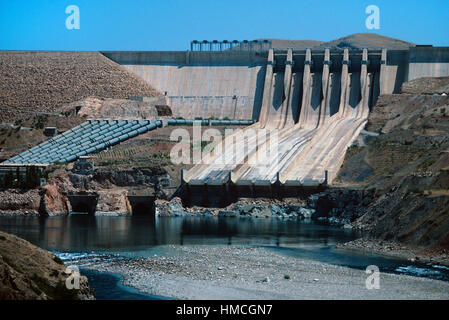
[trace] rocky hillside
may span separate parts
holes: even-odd
[[[30,117],[29,114],[24,113],[22,114],[18,114],[19,120],[22,116],[24,117],[22,121],[18,121],[17,125],[0,124],[0,163],[18,154],[51,138],[44,135],[43,127],[57,127],[60,132],[68,130],[79,125],[85,121],[85,118],[77,117],[42,116]]]
[[[374,237],[386,240],[394,240],[426,248],[440,248],[449,249],[449,96],[433,94],[433,86],[428,86],[426,79],[404,85],[422,94],[411,94],[385,95],[380,97],[369,118],[367,130],[379,132],[379,137],[367,137],[348,150],[345,161],[336,180],[336,184],[346,188],[372,190],[372,195],[355,215],[348,214],[354,226],[367,230]],[[331,215],[345,214],[344,210],[327,212]],[[442,82],[437,78],[438,86],[448,85],[448,80]],[[420,87],[416,84],[421,83],[425,85]]]
[[[403,84],[401,90],[402,93],[417,94],[449,94],[449,77],[422,77],[424,78],[419,78]]]
[[[87,278],[82,275],[80,279],[80,289],[75,289],[69,290],[66,286],[66,279],[70,276],[63,262],[53,254],[41,249],[22,239],[0,231],[0,300],[79,300],[94,299],[93,291],[89,288]]]
[[[107,98],[127,98],[131,96],[155,96],[160,94],[142,80],[124,69],[98,52],[10,52],[2,51],[0,55],[0,107],[15,107],[21,109],[30,109],[36,111],[53,111],[65,104],[91,96]],[[17,120],[17,113],[12,109],[2,109],[0,115],[0,122],[9,122]]]
[[[169,115],[173,114],[167,104],[164,96],[151,98],[155,101],[150,102],[127,99],[118,99],[106,98],[90,97],[75,101],[63,106],[58,110],[62,113],[76,115],[83,118],[98,119],[102,118],[107,119],[153,119],[157,118],[161,115],[155,105],[159,107],[164,106],[169,111]]]

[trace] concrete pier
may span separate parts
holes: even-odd
[[[322,101],[322,102],[320,110],[319,125],[321,124],[325,124],[330,114],[329,105],[330,95],[328,94],[329,90],[329,86],[330,66],[331,62],[330,57],[330,51],[329,49],[325,49],[323,65],[322,76],[322,93],[323,97],[325,97]]]
[[[260,114],[259,121],[261,128],[265,128],[267,120],[268,115],[269,105],[271,102],[271,95],[272,91],[271,90],[273,79],[274,54],[274,50],[270,48],[268,55],[265,78],[263,96],[262,106]]]
[[[312,63],[311,54],[311,50],[307,49],[306,51],[304,64],[303,83],[303,94],[301,106],[305,106],[309,103],[311,95],[311,67]],[[309,108],[301,107],[301,110],[299,120],[299,124],[304,127],[310,123],[305,119],[308,119],[308,114]]]
[[[347,104],[348,104],[349,96],[349,68],[350,64],[349,55],[349,51],[348,49],[344,49],[342,64],[341,79],[341,85],[339,111],[339,115],[340,117],[344,117]]]
[[[282,103],[280,112],[279,113],[279,123],[277,127],[280,129],[284,127],[286,123],[288,117],[290,113],[288,109],[292,108],[291,103],[291,97],[290,97],[292,78],[293,56],[291,48],[287,50],[287,58],[285,63],[284,82],[284,99]]]

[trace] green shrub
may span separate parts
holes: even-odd
[[[60,281],[54,286],[51,285],[48,280],[35,274],[32,277],[33,282],[36,284],[37,288],[34,288],[34,290],[37,294],[37,290],[44,292],[48,296],[55,300],[77,300],[78,296],[79,290],[75,289],[67,289],[64,281]]]
[[[407,191],[411,193],[419,194],[423,194],[424,192],[423,190],[415,186],[410,186],[412,187],[409,187]]]
[[[437,159],[435,157],[431,157],[426,159],[420,164],[418,168],[424,171],[425,171],[436,162]]]
[[[53,260],[57,263],[61,265],[64,265],[64,263],[59,257],[55,256],[54,256]]]
[[[36,129],[43,129],[48,121],[48,117],[45,115],[37,115],[34,119],[33,127]]]

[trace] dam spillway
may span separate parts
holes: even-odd
[[[202,117],[214,117],[234,119],[252,119],[258,122],[244,130],[265,131],[263,139],[247,133],[243,140],[236,134],[225,138],[221,145],[230,147],[234,152],[228,153],[225,148],[218,148],[201,163],[196,163],[192,169],[183,173],[184,182],[190,185],[221,185],[229,183],[240,185],[269,185],[314,186],[330,183],[335,177],[343,161],[346,150],[352,144],[366,124],[369,112],[380,94],[398,93],[403,82],[424,76],[443,76],[449,74],[449,48],[412,47],[408,50],[374,50],[360,49],[322,50],[269,50],[261,52],[242,51],[198,52],[104,52],[103,54],[142,78],[158,90],[165,93],[175,116],[187,118]],[[231,161],[236,154],[244,161]],[[275,146],[275,152],[265,152]]]
[[[285,55],[279,56],[278,64],[273,50],[269,52],[264,88],[264,93],[259,120],[251,129],[265,129],[268,137],[262,141],[249,137],[247,144],[238,141],[238,137],[227,137],[236,141],[223,143],[230,145],[234,144],[235,152],[245,155],[245,162],[222,161],[226,154],[217,153],[205,164],[196,165],[184,175],[185,181],[191,184],[200,184],[205,183],[214,185],[225,183],[227,178],[237,185],[272,185],[278,180],[282,184],[310,186],[323,184],[334,178],[342,162],[346,150],[363,128],[367,120],[370,104],[375,100],[371,96],[378,88],[374,79],[378,79],[376,74],[380,68],[380,56],[378,65],[374,64],[369,68],[367,50],[360,51],[359,63],[350,67],[349,51],[345,49],[341,56],[333,56],[333,60],[342,59],[333,65],[329,49],[321,55],[312,56],[311,50],[307,50],[304,56],[298,56],[296,62],[292,50],[288,50]],[[265,152],[274,146],[275,152]],[[303,68],[294,68],[298,62]],[[251,162],[251,158],[260,160]]]

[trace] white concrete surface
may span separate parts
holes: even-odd
[[[181,117],[188,119],[199,117],[207,118],[212,117],[235,119],[241,120],[252,119],[259,115],[256,110],[260,109],[262,94],[256,88],[261,88],[265,75],[265,66],[252,64],[242,65],[198,65],[154,64],[150,65],[124,64],[125,68],[143,79],[160,92],[167,94],[174,117]]]
[[[310,65],[305,63],[302,82],[293,79],[291,70],[288,63],[284,72],[274,72],[272,77],[270,65],[267,69],[266,79],[272,83],[269,94],[265,93],[264,98],[272,100],[268,103],[265,99],[261,112],[261,121],[250,128],[257,129],[268,129],[268,137],[261,142],[254,137],[250,138],[246,146],[242,141],[228,142],[245,160],[240,163],[222,165],[222,158],[229,159],[230,153],[225,152],[210,158],[211,164],[197,165],[186,173],[185,180],[210,181],[225,179],[228,172],[232,172],[232,182],[247,185],[253,183],[258,185],[276,182],[278,172],[281,182],[291,185],[317,185],[324,182],[326,169],[330,182],[334,178],[343,161],[346,150],[356,138],[366,123],[369,112],[368,100],[373,76],[367,72],[367,64],[362,64],[360,72],[348,73],[347,65],[343,65],[341,72],[330,72],[329,64],[324,64],[322,72],[310,73]],[[304,87],[299,122],[294,125],[292,110],[299,107],[298,103],[293,105],[295,89],[299,84]],[[267,155],[265,151],[270,149],[270,144],[275,144],[277,151]],[[367,61],[368,55],[366,49],[363,53],[363,58]],[[329,51],[325,52],[325,60],[329,61]],[[263,159],[262,163],[257,163],[256,159]]]

